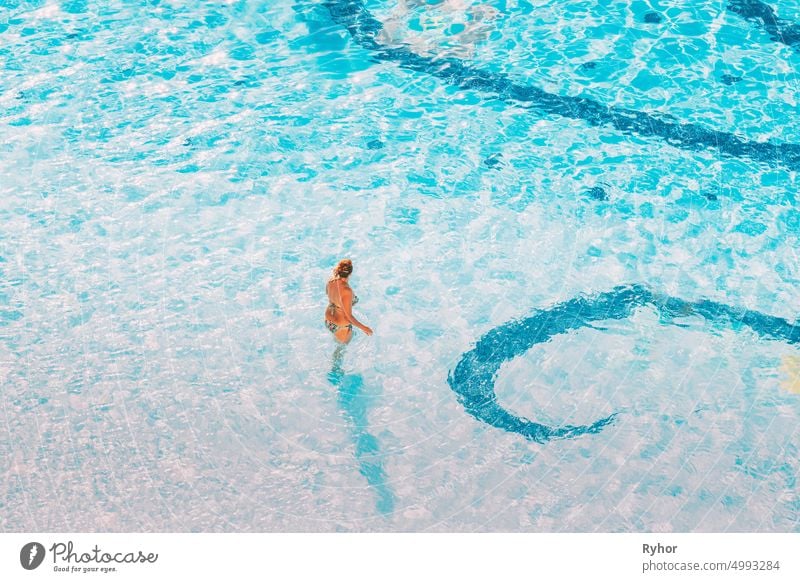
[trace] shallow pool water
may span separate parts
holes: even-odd
[[[0,527],[11,531],[800,531],[800,375],[798,233],[800,46],[789,34],[800,18],[800,5],[743,0],[703,3],[350,0],[230,2],[5,0],[0,10]],[[339,258],[353,259],[358,316],[376,330],[338,351],[323,323],[326,279]],[[476,411],[487,403],[510,416],[552,427],[583,426],[611,417],[599,430],[540,441]],[[605,292],[638,285],[685,307],[665,315],[658,300],[634,302],[624,317],[598,310]],[[466,400],[454,379],[460,362],[478,353],[470,372]],[[722,322],[698,307],[704,299],[731,310]],[[545,342],[514,322],[538,320]]]

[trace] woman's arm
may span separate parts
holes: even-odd
[[[360,322],[352,313],[352,301],[353,295],[352,291],[348,289],[342,290],[340,285],[339,287],[339,293],[342,306],[342,311],[348,322],[362,330],[362,331],[368,335],[372,335],[372,329]]]

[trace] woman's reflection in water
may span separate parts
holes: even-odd
[[[355,457],[359,464],[359,471],[366,478],[367,482],[377,495],[376,507],[379,512],[385,515],[391,514],[394,510],[395,498],[388,485],[377,438],[368,432],[368,407],[370,403],[370,396],[366,393],[362,376],[358,374],[348,374],[344,372],[343,363],[346,346],[341,344],[333,351],[332,368],[328,376],[330,383],[338,388],[338,403],[351,428],[355,446]]]

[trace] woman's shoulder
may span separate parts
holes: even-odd
[[[352,294],[352,290],[346,282],[341,279],[337,278],[331,278],[326,285],[326,289],[329,291],[333,289],[337,290],[340,294],[345,295]]]

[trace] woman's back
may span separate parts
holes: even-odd
[[[338,278],[331,278],[326,285],[326,292],[329,300],[329,304],[339,309],[342,309],[346,301],[350,300],[352,305],[353,304],[357,303],[357,298],[354,297],[351,289],[345,280]]]

